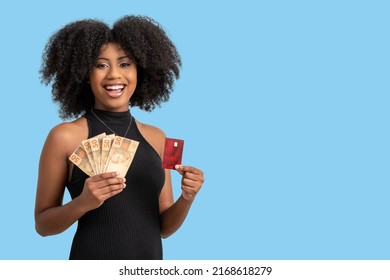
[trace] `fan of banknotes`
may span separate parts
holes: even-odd
[[[83,141],[70,156],[69,159],[72,162],[88,175],[91,176],[102,173],[109,172],[118,172],[120,177],[125,177],[126,174],[132,162],[139,144],[139,142],[128,138],[117,136],[113,134],[107,135],[104,133]]]

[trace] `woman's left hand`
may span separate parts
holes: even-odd
[[[204,183],[204,175],[202,171],[194,167],[189,166],[177,165],[176,164],[175,168],[182,176],[181,185],[182,183],[182,194],[183,198],[189,201],[193,201],[195,197]]]

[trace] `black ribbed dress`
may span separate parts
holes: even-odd
[[[130,112],[111,112],[94,109],[94,113],[118,135],[139,141],[139,145],[132,163],[126,176],[126,188],[119,194],[106,200],[100,207],[88,212],[78,220],[77,229],[73,241],[69,259],[108,260],[135,260],[162,259],[162,244],[160,232],[159,209],[159,196],[165,180],[165,175],[160,156],[156,151],[144,138],[139,131],[134,119],[128,133],[124,135],[128,127],[129,122],[132,117]],[[71,178],[67,185],[70,194],[73,199],[81,194],[87,175],[74,165]],[[113,133],[90,112],[85,115],[88,122],[89,132],[89,138],[104,132],[108,134]]]

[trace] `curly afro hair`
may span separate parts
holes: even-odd
[[[42,82],[47,85],[52,83],[52,97],[54,102],[59,103],[60,107],[59,112],[62,119],[75,118],[88,111],[94,104],[94,96],[88,82],[90,72],[96,61],[103,45],[112,42],[118,43],[129,57],[137,64],[137,74],[138,80],[136,89],[130,100],[130,104],[146,111],[151,111],[162,103],[168,101],[173,88],[175,79],[179,78],[181,59],[174,45],[168,37],[162,27],[152,19],[144,16],[124,16],[114,23],[112,28],[98,20],[87,19],[73,22],[65,26],[50,37],[43,54],[43,60],[40,72]]]

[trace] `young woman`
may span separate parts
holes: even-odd
[[[60,116],[65,120],[73,117],[73,121],[60,124],[52,129],[48,135],[40,159],[35,210],[36,231],[43,236],[58,234],[64,231],[78,220],[78,224],[70,253],[70,259],[163,259],[161,238],[169,237],[181,226],[204,180],[203,172],[195,167],[177,165],[176,169],[182,176],[181,184],[182,194],[175,202],[173,196],[170,171],[162,168],[162,158],[166,136],[159,128],[136,121],[128,108],[134,105],[148,111],[168,100],[175,80],[179,77],[181,61],[176,49],[160,25],[148,17],[126,16],[117,21],[111,28],[99,20],[82,20],[68,24],[51,37],[45,49],[41,71],[42,81],[52,85],[53,100],[60,104]],[[131,165],[125,177],[121,177],[118,172],[109,172],[89,176],[70,161],[69,157],[82,141],[105,132],[139,141],[139,145]],[[64,188],[69,190],[72,200],[63,205]]]

